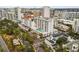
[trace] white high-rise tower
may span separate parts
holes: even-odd
[[[43,8],[43,17],[46,18],[50,18],[50,7],[46,6],[44,7]]]
[[[16,13],[16,19],[21,21],[21,8],[17,7],[15,11]]]
[[[79,33],[79,19],[74,19],[74,21],[73,26],[72,26],[75,32],[78,33]]]
[[[21,20],[21,8],[18,7],[17,10],[18,8],[18,20]]]

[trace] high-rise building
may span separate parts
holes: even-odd
[[[43,6],[43,10],[42,15],[44,18],[50,18],[50,7],[45,6],[44,8]]]
[[[75,18],[79,18],[79,9],[78,8],[76,9],[70,8],[66,9],[60,8],[62,9],[54,9],[54,16],[55,16],[60,19],[64,19],[73,20]]]
[[[48,35],[51,34],[53,34],[53,19],[52,18],[48,19],[41,17],[36,17],[38,18],[34,18],[36,19],[34,20],[36,24],[37,29],[40,33],[42,30],[42,33],[44,33]]]
[[[15,7],[16,19],[21,21],[21,8],[17,7],[16,9]]]
[[[74,19],[74,22],[72,27],[76,33],[79,33],[79,19]]]
[[[10,20],[14,20],[15,18],[15,12],[13,8],[5,8],[7,9],[3,8],[1,9],[0,10],[0,19],[4,19],[5,18]]]

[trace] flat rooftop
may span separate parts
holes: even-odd
[[[44,29],[38,28],[40,29],[36,29],[36,31],[41,33],[46,31],[42,30]]]

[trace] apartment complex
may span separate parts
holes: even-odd
[[[36,17],[34,20],[36,24],[37,30],[37,31],[41,32],[40,30],[44,31],[43,32],[44,33],[53,34],[53,19],[52,18],[46,19],[42,17]]]
[[[74,19],[73,26],[72,27],[75,32],[75,33],[79,33],[79,19]]]
[[[60,19],[64,19],[73,20],[75,18],[79,18],[79,9],[77,8],[65,8],[67,9],[63,8],[58,8],[60,9],[54,9],[54,16]]]
[[[25,24],[27,26],[31,28],[37,32],[44,34],[45,35],[53,34],[53,18],[50,18],[50,8],[49,7],[45,7],[41,10],[42,12],[41,15],[38,16],[37,17],[33,13],[32,14],[26,14],[26,15],[24,15],[23,24]],[[33,12],[33,11],[32,11]]]
[[[46,18],[50,18],[50,7],[45,6],[44,8],[43,6],[42,15],[45,19]]]
[[[10,19],[15,20],[16,18],[15,10],[13,8],[7,9],[9,8],[1,8],[0,11],[0,19],[2,19],[6,18],[12,20]]]
[[[44,33],[42,32],[47,33],[53,33],[53,26],[59,24],[57,22],[59,18],[59,21],[62,21],[61,18],[62,20],[63,18],[63,23],[72,25],[73,28],[75,32],[79,32],[79,28],[78,30],[79,24],[78,23],[79,19],[78,21],[79,15],[79,9],[77,8],[51,8],[47,6],[46,6],[42,8],[18,8],[20,7],[14,8],[0,8],[0,19],[2,19],[6,18],[12,20],[18,20],[25,24],[25,25],[38,31],[39,29],[42,30],[38,32]]]

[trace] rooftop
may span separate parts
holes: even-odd
[[[40,28],[35,30],[38,32],[46,32],[42,29]]]

